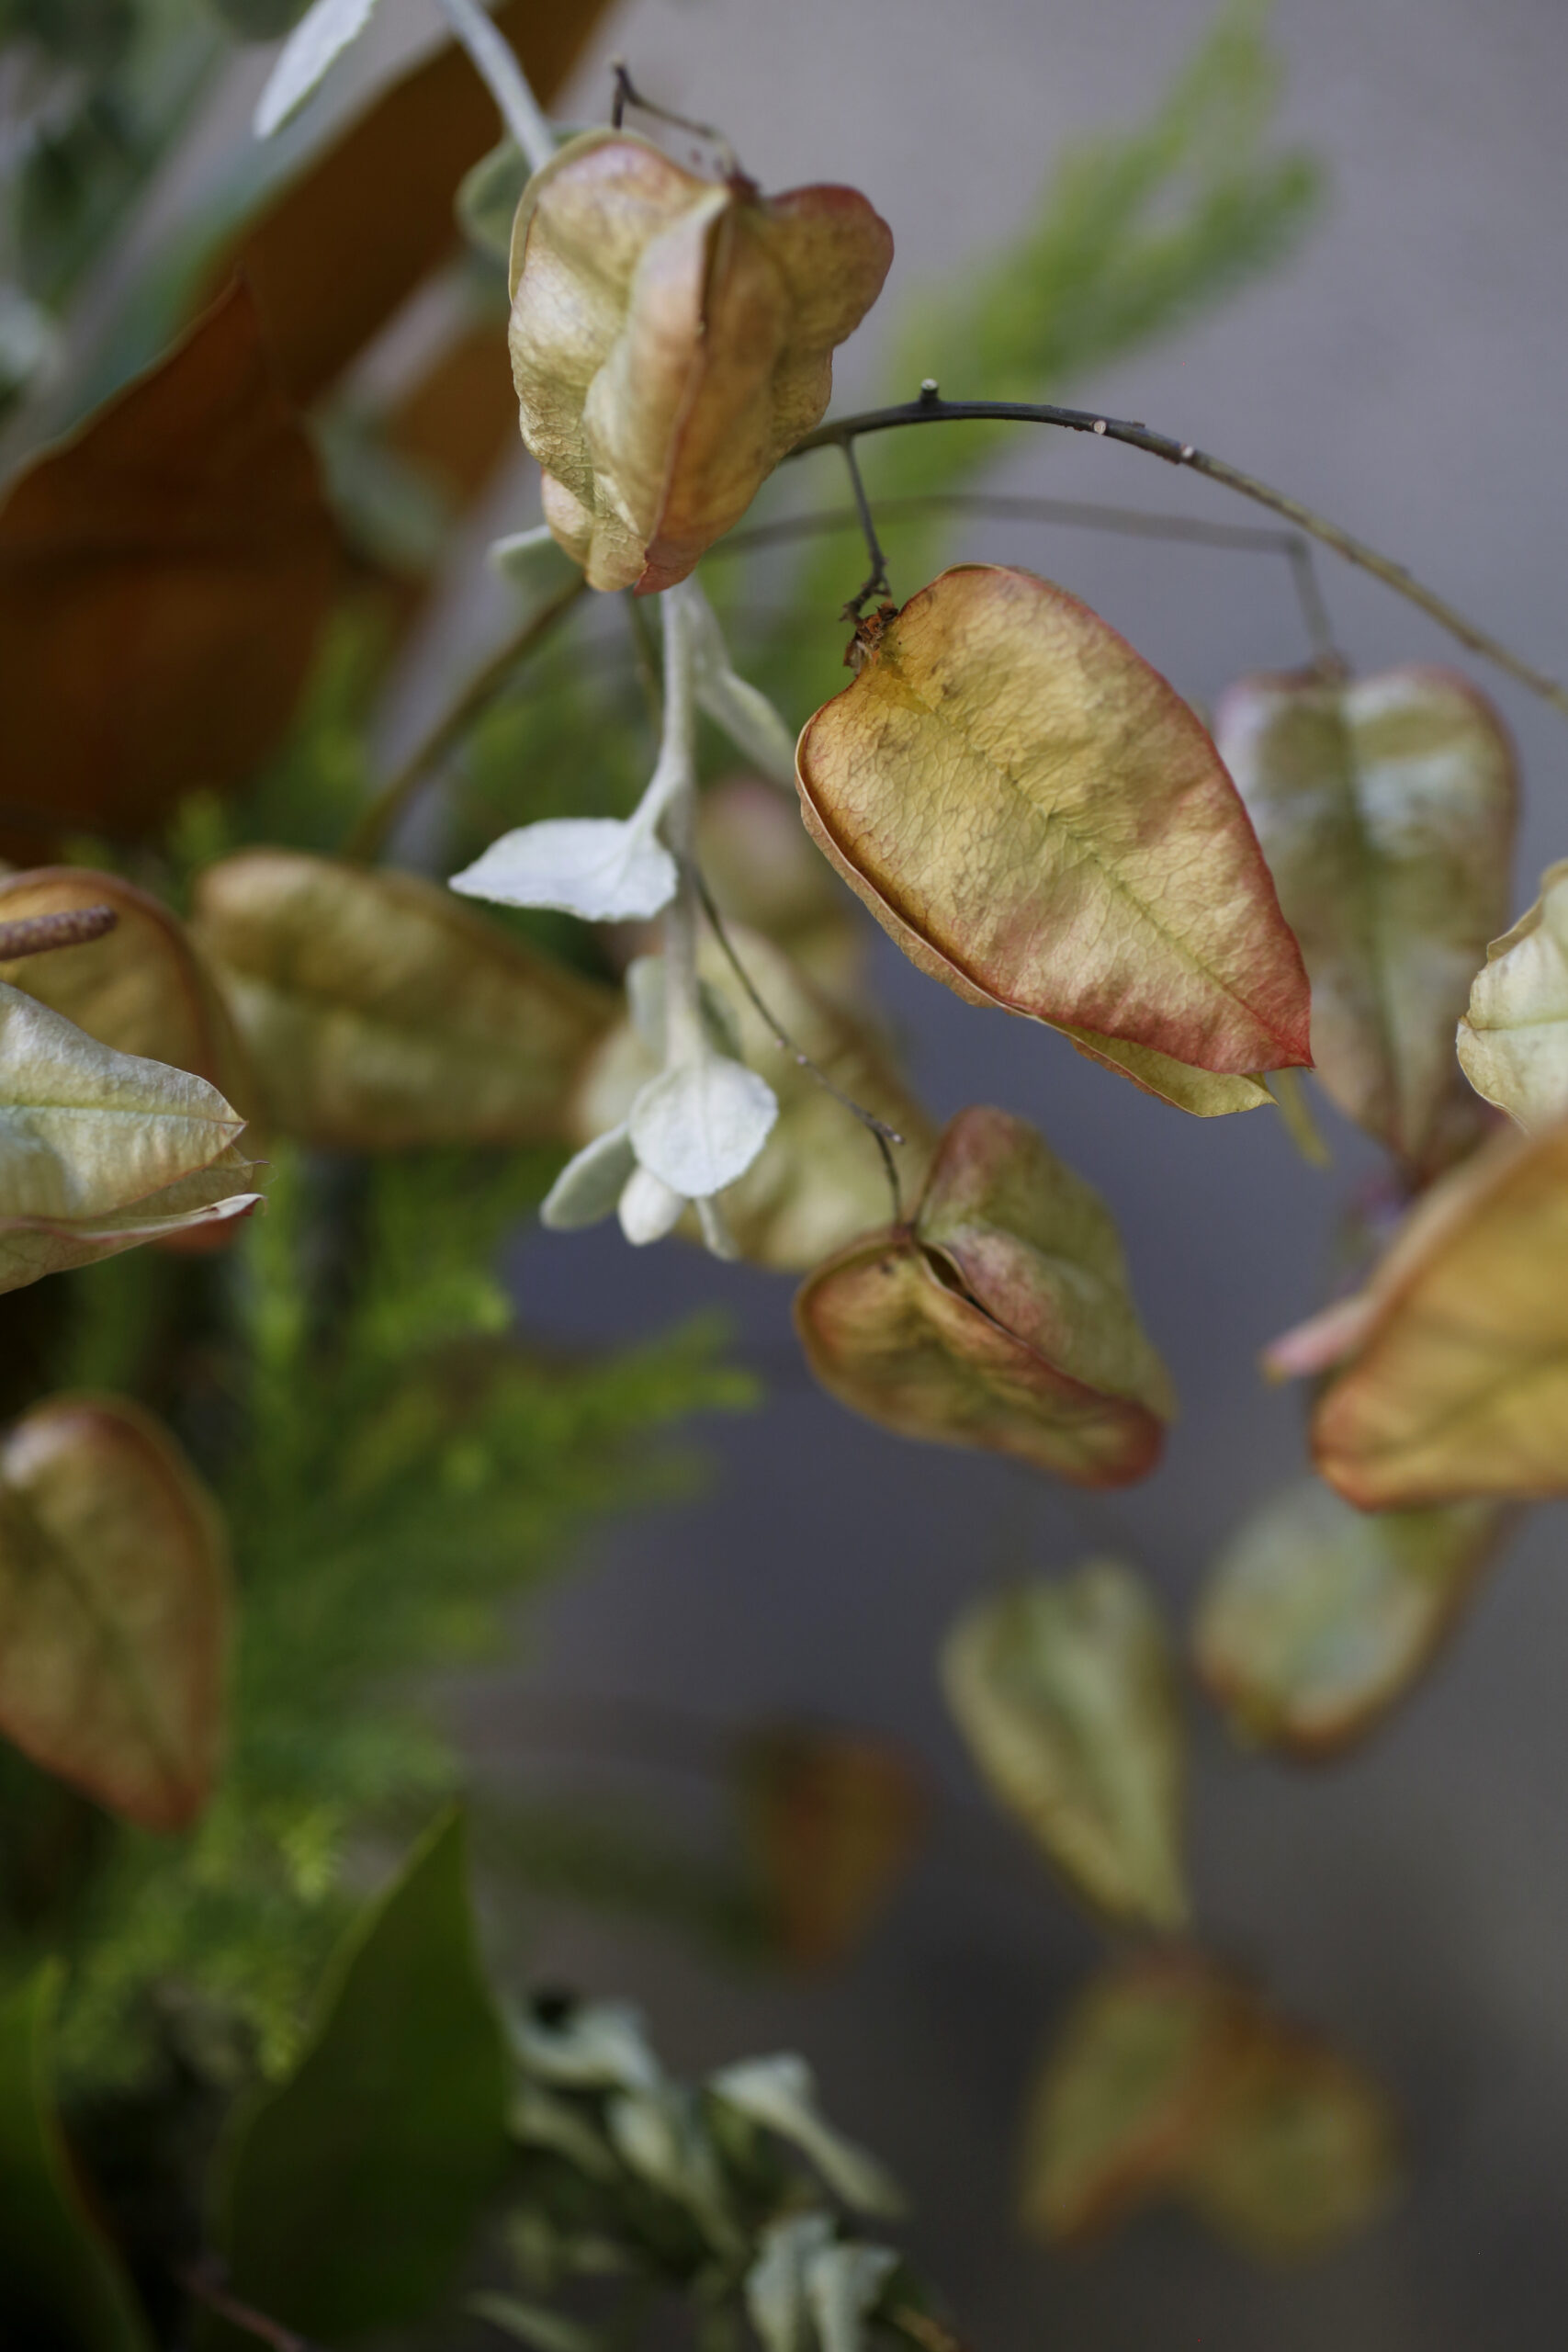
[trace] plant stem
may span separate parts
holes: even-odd
[[[0,922],[0,961],[10,961],[62,947],[87,944],[107,934],[116,927],[118,918],[115,910],[105,904]]]
[[[536,649],[586,591],[586,581],[579,578],[532,616],[470,677],[445,714],[363,810],[342,848],[344,858],[368,863],[378,857],[423,781],[507,683],[520,663]]]
[[[904,1144],[905,1137],[831,1081],[815,1061],[793,1040],[767,1006],[735,950],[723,918],[699,867],[694,862],[690,869],[702,907],[720,948],[750,1001],[773,1035],[775,1045],[812,1077],[825,1091],[868,1130],[879,1152],[890,1190],[895,1225],[904,1223],[902,1190],[891,1147]]]
[[[840,447],[868,434],[910,425],[963,421],[1011,421],[1042,424],[1118,442],[1211,479],[1282,517],[1419,608],[1469,650],[1488,660],[1568,717],[1568,688],[1511,650],[1419,582],[1404,568],[1290,497],[1217,458],[1138,423],[1049,404],[944,401],[931,384],[917,401],[860,413],[820,426],[787,453],[792,458],[823,447]]]
[[[513,49],[477,0],[434,0],[437,6],[493,96],[509,136],[523,154],[531,173],[538,171],[554,154],[558,143],[552,127],[535,96]]]
[[[1337,662],[1340,660],[1314,564],[1311,542],[1298,532],[1213,522],[1206,519],[1098,503],[972,492],[935,492],[890,496],[877,502],[882,518],[944,514],[1084,528],[1152,540],[1281,556],[1288,561],[1305,628],[1318,663]],[[734,532],[707,551],[705,561],[832,532],[864,528],[858,507],[818,510]]]
[[[664,601],[663,687],[661,744],[656,776],[660,789],[660,829],[680,871],[677,891],[663,918],[666,978],[666,1068],[692,1063],[709,1051],[703,1023],[697,966],[699,900],[694,874],[696,801],[695,745],[696,719],[694,647],[686,582],[668,590]]]

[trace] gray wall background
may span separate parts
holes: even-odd
[[[1185,1408],[1165,1467],[1147,1485],[1100,1503],[981,1460],[908,1448],[838,1413],[792,1367],[787,1285],[669,1250],[634,1255],[611,1234],[521,1243],[516,1281],[533,1326],[577,1340],[654,1330],[706,1300],[735,1316],[742,1351],[774,1375],[763,1413],[706,1431],[714,1474],[702,1499],[602,1536],[589,1568],[535,1615],[526,1672],[461,1700],[473,1745],[498,1777],[536,1788],[548,1770],[530,1724],[608,1698],[656,1702],[719,1720],[805,1710],[878,1726],[918,1746],[947,1795],[931,1850],[868,1951],[829,1985],[722,1978],[665,1936],[563,1920],[529,1956],[540,1969],[642,2000],[671,2056],[692,2067],[764,2046],[798,2046],[818,2067],[830,2109],[896,2163],[917,2209],[909,2240],[980,2352],[1059,2343],[1084,2352],[1465,2352],[1560,2345],[1568,2304],[1568,1606],[1562,1511],[1539,1513],[1432,1684],[1367,1753],[1310,1777],[1239,1758],[1196,1705],[1192,1845],[1201,1910],[1213,1937],[1264,1969],[1284,2002],[1342,2038],[1392,2084],[1407,2115],[1413,2188],[1390,2219],[1319,2268],[1260,2275],[1173,2220],[1143,2222],[1094,2259],[1064,2259],[1019,2244],[1009,2221],[1017,2102],[1047,2023],[1098,1948],[1010,1830],[988,1818],[934,1693],[932,1651],[956,1608],[990,1579],[1113,1546],[1145,1564],[1178,1621],[1217,1541],[1301,1460],[1300,1403],[1257,1380],[1257,1347],[1314,1302],[1336,1199],[1371,1158],[1339,1127],[1330,1178],[1303,1167],[1270,1115],[1200,1125],[1143,1098],[1029,1025],[967,1010],[885,951],[875,968],[933,1108],[988,1099],[1029,1115],[1107,1194],[1123,1224],[1145,1320],[1176,1371]],[[1084,397],[1201,441],[1361,530],[1549,666],[1566,664],[1562,407],[1568,366],[1567,17],[1559,0],[1280,0],[1275,23],[1291,69],[1286,121],[1329,165],[1329,209],[1298,261],[1199,332],[1082,390]],[[765,183],[852,177],[892,220],[900,245],[891,296],[964,263],[1021,220],[1063,141],[1144,112],[1209,20],[1207,0],[631,0],[604,39],[665,101],[723,123]],[[1208,699],[1242,670],[1299,659],[1299,631],[1283,572],[1264,562],[991,526],[955,537],[953,551],[1031,562],[1084,594],[1194,698]],[[1005,467],[1010,485],[1247,520],[1245,511],[1128,453],[1036,435]],[[1517,899],[1568,842],[1568,741],[1560,720],[1499,679],[1485,680],[1517,732],[1529,797]],[[1451,650],[1420,616],[1325,559],[1337,630],[1362,668]],[[875,384],[874,336],[840,371],[843,395]],[[583,75],[577,109],[604,111],[603,70]],[[648,1801],[690,1801],[655,1776],[637,1782]]]

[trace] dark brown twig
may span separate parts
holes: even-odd
[[[1117,442],[1206,477],[1280,515],[1416,606],[1468,649],[1489,661],[1568,716],[1568,687],[1520,657],[1419,582],[1407,570],[1289,496],[1212,455],[1139,423],[1045,403],[943,401],[931,386],[919,400],[833,421],[804,437],[787,455],[793,458],[822,447],[838,447],[869,434],[912,425],[964,421],[1037,423]]]
[[[118,925],[118,911],[105,904],[0,922],[0,961],[12,961],[59,948],[85,944],[105,935]]]
[[[1090,502],[970,492],[937,492],[890,496],[877,501],[882,518],[944,513],[994,520],[1034,522],[1167,542],[1283,557],[1288,561],[1315,660],[1324,664],[1340,661],[1314,567],[1310,541],[1296,532],[1238,525]],[[857,507],[817,510],[733,533],[708,550],[704,561],[863,526]]]
[[[176,2274],[180,2284],[195,2299],[218,2316],[272,2348],[270,2352],[322,2352],[322,2348],[310,2339],[264,2314],[229,2293],[224,2282],[223,2266],[213,2256],[182,2267]]]
[[[877,595],[886,598],[891,595],[886,556],[880,543],[852,441],[847,440],[840,445],[852,487],[858,522],[865,543],[871,571],[854,597],[843,606],[840,617],[858,622],[865,604]]]
[[[902,1191],[891,1147],[902,1145],[906,1139],[896,1130],[838,1087],[784,1030],[764,1002],[734,948],[723,919],[700,868],[694,864],[689,867],[700,903],[721,950],[755,1011],[769,1029],[778,1048],[786,1054],[870,1133],[881,1156],[892,1199],[894,1224],[904,1223]]]
[[[627,107],[708,141],[722,164],[726,179],[736,185],[750,187],[754,185],[740,166],[736,152],[726,135],[715,127],[682,115],[646,97],[636,88],[624,58],[615,57],[609,61],[614,79],[614,95],[612,104],[612,127],[620,130]]]
[[[930,2314],[907,2304],[899,2304],[885,2314],[886,2324],[925,2352],[968,2352],[962,2339],[942,2323]]]

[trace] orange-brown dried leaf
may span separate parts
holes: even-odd
[[[8,962],[0,959],[0,982],[11,984],[57,1011],[94,1038],[116,1050],[185,1069],[209,1080],[245,1116],[254,1109],[243,1050],[221,998],[178,918],[152,895],[116,875],[80,867],[33,868],[0,877],[0,922],[105,906],[116,915],[114,927],[97,940]]]
[[[930,1810],[924,1782],[903,1750],[867,1734],[784,1724],[748,1736],[739,1757],[742,1824],[771,1927],[787,1960],[805,1968],[830,1965],[857,1949],[891,1897],[919,1843]]]
[[[999,1111],[974,1108],[960,1114],[945,1130],[912,1225],[883,1228],[851,1244],[807,1277],[795,1299],[795,1326],[813,1374],[841,1402],[905,1437],[1000,1451],[1088,1487],[1129,1484],[1155,1467],[1175,1405],[1167,1373],[1138,1323],[1114,1227],[1098,1195],[1054,1157],[1032,1128]]]
[[[1277,2017],[1250,1984],[1197,1952],[1147,1955],[1104,1970],[1073,2007],[1048,2052],[1027,2110],[1022,2163],[1022,2216],[1027,2227],[1059,2243],[1096,2238],[1152,2200],[1181,2202],[1255,2256],[1269,2259],[1322,2252],[1377,2215],[1397,2177],[1396,2128],[1384,2095],[1355,2066],[1320,2039]]]
[[[1247,2028],[1247,2005],[1240,1988],[1220,1969],[1194,1953],[1174,1952],[1146,1956],[1100,1973],[1074,2004],[1054,2036],[1026,2109],[1021,2166],[1021,2217],[1027,2230],[1058,2243],[1082,2243],[1106,2233],[1151,2198],[1165,2192],[1213,2124],[1232,2082]]]
[[[140,1826],[169,1833],[190,1826],[209,1798],[221,1754],[231,1596],[224,1540],[214,1505],[170,1436],[152,1419],[122,1399],[55,1397],[23,1417],[0,1439],[0,1730],[39,1764]]]
[[[1314,1461],[1328,1483],[1360,1510],[1414,1509],[1475,1498],[1522,1499],[1568,1494],[1568,1123],[1559,1122],[1531,1138],[1501,1135],[1433,1187],[1414,1210],[1358,1301],[1330,1310],[1350,1340],[1348,1361],[1317,1402],[1312,1430]],[[1311,1361],[1314,1326],[1276,1343],[1276,1361]]]
[[[822,418],[831,390],[831,355],[876,300],[892,257],[891,233],[866,200],[852,188],[815,186],[767,199],[743,179],[714,182],[689,172],[651,143],[621,131],[593,130],[569,141],[526,187],[513,235],[511,351],[524,440],[543,467],[546,519],[596,588],[659,591],[686,576],[706,547],[735,525],[781,457]]]
[[[1078,599],[1032,574],[1008,567],[967,565],[945,572],[888,623],[851,685],[813,718],[799,741],[798,776],[805,821],[825,853],[911,960],[971,1002],[996,1004],[1067,1031],[1084,1049],[1172,1100],[1208,1113],[1249,1107],[1262,1097],[1253,1073],[1310,1062],[1307,978],[1245,809],[1204,729],[1167,682]],[[1230,1082],[1204,1097],[1202,1072]]]
[[[442,1144],[517,1145],[561,1138],[580,1068],[615,1014],[615,999],[468,910],[447,890],[413,875],[361,867],[284,849],[246,851],[203,871],[197,885],[192,930],[225,996],[254,1069],[267,1124],[310,1145],[365,1151]]]
[[[132,836],[155,827],[191,789],[222,787],[242,780],[273,747],[288,723],[328,606],[337,566],[336,539],[312,448],[276,378],[254,296],[237,283],[167,356],[22,471],[0,509],[0,797],[63,831],[77,826]]]

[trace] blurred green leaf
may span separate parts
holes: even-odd
[[[59,1967],[51,1962],[0,2002],[0,2320],[6,2343],[17,2352],[47,2346],[50,2352],[151,2352],[151,2337],[119,2264],[87,2216],[74,2182],[52,2101],[51,2040],[60,1981]]]
[[[1183,1925],[1190,1912],[1180,1852],[1185,1753],[1179,1698],[1163,1623],[1141,1578],[1118,1562],[1093,1559],[1065,1579],[1032,1581],[970,1608],[949,1634],[942,1656],[948,1702],[983,1775],[1077,1894],[1116,1923],[1169,1929]]]
[[[318,2023],[292,2075],[240,2120],[224,2169],[219,2236],[236,2293],[290,2326],[331,2338],[414,2320],[438,2299],[505,2164],[508,2078],[502,2031],[479,1969],[468,1890],[465,1834],[459,1818],[449,1815],[422,1841],[389,1890],[369,1906],[337,1953],[323,1994]]]

